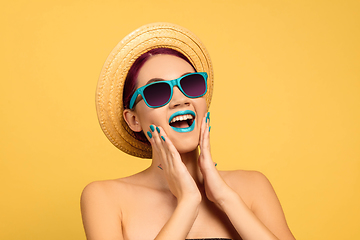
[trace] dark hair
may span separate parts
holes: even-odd
[[[135,61],[131,67],[128,73],[124,84],[123,95],[123,105],[124,109],[129,109],[130,101],[132,96],[135,92],[137,88],[137,79],[139,71],[144,64],[148,61],[151,56],[162,54],[165,55],[172,55],[180,58],[184,60],[190,64],[194,68],[195,72],[196,70],[193,65],[187,57],[183,54],[173,49],[169,48],[155,48],[143,54],[138,58]],[[145,136],[143,131],[139,132],[134,132],[136,138],[142,142],[150,145],[150,144]]]

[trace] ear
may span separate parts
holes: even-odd
[[[132,131],[136,132],[140,132],[142,129],[141,125],[140,124],[137,116],[135,112],[129,109],[125,109],[123,112],[123,116],[126,122]]]

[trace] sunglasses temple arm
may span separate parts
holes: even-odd
[[[132,109],[136,100],[137,96],[140,94],[139,91],[140,90],[136,90],[134,94],[132,95],[129,106],[129,109]]]

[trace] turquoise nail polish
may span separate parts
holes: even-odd
[[[148,131],[147,130],[147,134],[151,140],[152,137],[152,134]]]
[[[153,133],[155,129],[153,125],[150,125],[150,128]]]
[[[206,124],[209,119],[210,122],[210,112],[208,112],[206,118]]]
[[[217,163],[215,163],[215,168],[217,165]]]
[[[161,137],[164,142],[165,142],[165,139],[162,135]]]
[[[209,126],[209,133],[211,129],[211,126]]]
[[[156,129],[159,134],[160,132],[160,130],[157,126]]]

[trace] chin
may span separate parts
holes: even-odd
[[[198,146],[197,144],[194,148],[188,148],[190,147],[182,149],[177,149],[180,154],[184,154],[192,152],[196,150]]]
[[[193,151],[196,150],[199,144],[199,139],[197,138],[196,140],[193,136],[192,138],[180,138],[172,140],[173,143],[176,148],[180,154],[188,153]]]

